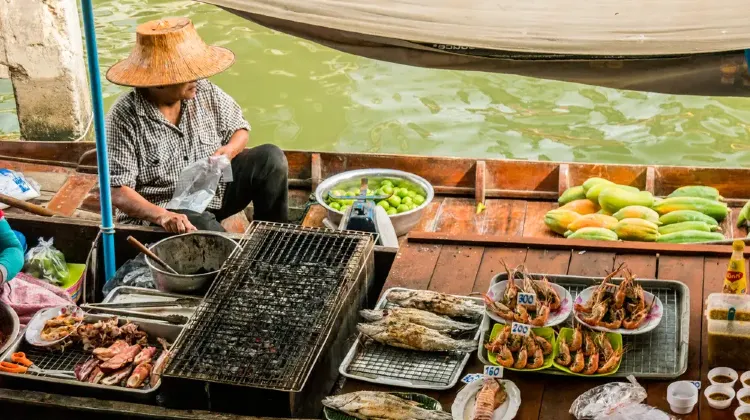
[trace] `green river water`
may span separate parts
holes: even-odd
[[[233,49],[238,61],[227,71],[211,79],[236,99],[253,127],[251,143],[272,142],[283,148],[348,152],[371,152],[591,162],[724,166],[750,166],[750,99],[677,96],[624,91],[496,74],[414,68],[353,56],[261,27],[212,6],[185,0],[94,0],[102,72],[131,50],[136,24],[166,16],[183,15],[191,18],[206,41]],[[18,129],[10,81],[0,79],[0,133],[17,133]],[[124,89],[106,82],[104,87],[105,103],[108,107]]]

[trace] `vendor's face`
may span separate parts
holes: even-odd
[[[149,94],[160,102],[171,103],[194,98],[196,96],[197,88],[197,81],[159,87],[149,89]]]

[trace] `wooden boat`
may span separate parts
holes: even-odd
[[[384,289],[398,286],[460,294],[485,291],[492,275],[501,271],[501,259],[513,264],[524,263],[532,272],[600,276],[624,260],[641,278],[663,278],[683,281],[691,291],[690,335],[688,372],[682,377],[695,380],[705,376],[709,366],[699,358],[707,343],[701,339],[702,306],[708,293],[719,291],[730,246],[600,242],[567,240],[552,234],[543,223],[543,214],[556,206],[560,192],[592,176],[602,176],[618,183],[632,185],[664,196],[681,185],[704,184],[718,188],[731,206],[731,216],[723,223],[727,237],[746,237],[746,230],[734,228],[737,212],[750,193],[750,170],[627,165],[612,165],[389,155],[325,153],[286,151],[290,169],[290,206],[298,210],[306,209],[310,193],[323,178],[351,169],[383,167],[411,171],[429,180],[435,186],[436,200],[430,204],[419,224],[401,242],[400,250],[382,250],[376,257],[376,272]],[[35,236],[57,236],[71,239],[55,242],[73,261],[87,258],[92,243],[97,243],[99,211],[95,163],[92,143],[56,143],[0,142],[0,166],[20,171],[40,182],[44,194],[36,201],[67,217],[50,219],[22,214],[12,208],[7,214],[13,226]],[[0,403],[20,412],[58,410],[74,405],[88,412],[107,415],[139,415],[152,418],[224,418],[218,413],[165,409],[151,405],[71,396],[55,390],[10,389],[1,382]],[[567,411],[573,399],[598,381],[561,379],[507,373],[519,385],[525,398],[519,418],[558,418],[558,413]],[[130,234],[147,243],[167,235],[155,228],[119,226],[116,235],[118,265],[135,255],[124,240]],[[648,384],[649,402],[662,406],[667,382],[654,381]],[[94,264],[86,300],[99,300],[101,269]],[[320,226],[326,211],[321,206],[311,205],[302,222],[309,226]],[[429,393],[449,408],[458,389]],[[395,390],[347,380],[343,392],[368,389]],[[230,230],[241,231],[248,220],[241,215],[226,225]],[[478,372],[482,369],[475,357],[465,372]],[[486,201],[486,211],[476,214],[476,201]],[[543,392],[548,387],[556,392]]]

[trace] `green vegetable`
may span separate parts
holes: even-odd
[[[402,213],[410,210],[410,208],[408,205],[402,204],[397,207],[397,211],[398,213]]]
[[[40,238],[37,246],[28,251],[26,257],[25,272],[39,279],[45,280],[57,285],[60,285],[68,277],[69,273],[64,255],[53,246],[53,238],[48,241]]]
[[[398,213],[396,209],[392,207],[387,210],[387,214],[390,215],[396,214]]]

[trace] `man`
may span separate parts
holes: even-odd
[[[129,57],[110,68],[106,78],[113,83],[136,88],[118,99],[108,114],[106,127],[109,153],[113,204],[117,208],[117,222],[159,225],[169,232],[182,233],[197,230],[223,231],[220,221],[246,208],[253,201],[254,219],[281,222],[287,221],[287,163],[283,153],[277,146],[267,145],[246,149],[250,127],[236,102],[222,90],[205,79],[228,68],[234,61],[234,53],[224,48],[206,45],[187,18],[170,18],[138,25],[136,45]],[[206,211],[202,213],[164,208],[172,198],[180,173],[195,161],[225,155],[231,162],[233,181],[220,184]]]

